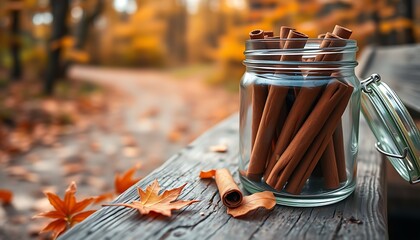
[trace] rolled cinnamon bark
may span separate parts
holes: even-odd
[[[264,33],[263,33],[265,38],[270,38],[274,36],[274,35],[273,31],[264,31]]]
[[[267,86],[261,85],[257,85],[255,84],[252,88],[252,119],[251,142],[251,148],[253,148],[258,129],[261,119],[264,108],[268,93],[268,90]],[[251,39],[264,39],[264,31],[259,29],[250,32],[249,35]],[[261,43],[253,43],[253,49],[264,49],[266,44],[259,42]]]
[[[257,134],[251,154],[249,166],[247,172],[247,177],[251,180],[256,181],[260,181],[265,169],[266,164],[270,151],[271,142],[275,133],[276,126],[279,120],[281,110],[284,106],[285,99],[288,91],[287,87],[271,85],[270,87],[268,96],[264,108]],[[291,40],[285,42],[284,47],[286,49],[299,48],[303,48],[306,43],[304,40],[300,41]],[[280,61],[301,61],[301,55],[283,55]],[[295,31],[290,31],[288,37],[288,38],[293,39],[300,38],[305,39],[309,38],[306,35]]]
[[[266,180],[267,179],[273,168],[282,154],[298,131],[309,114],[321,92],[322,92],[322,87],[316,87],[312,88],[302,88],[296,98],[288,115],[285,123],[279,137],[277,141],[276,147],[267,165],[264,176]],[[328,39],[324,39],[320,45],[320,49],[329,47],[331,41]],[[315,61],[323,61],[324,55],[320,54],[316,56]],[[278,167],[282,170],[285,166],[282,165]],[[332,38],[336,37],[330,34],[328,36]]]
[[[229,170],[224,168],[222,169],[212,170],[205,172],[203,170],[200,174],[200,178],[210,178],[215,177],[216,184],[218,188],[221,199],[224,205],[229,208],[234,208],[239,207],[243,199],[242,193],[237,185],[234,180]]]
[[[340,120],[336,129],[334,132],[333,136],[334,150],[337,168],[340,183],[347,180],[346,166],[345,157],[344,144],[344,140],[342,124],[341,119]]]
[[[231,174],[228,169],[223,168],[225,169],[220,169],[216,171],[215,180],[218,187],[219,192],[224,205],[227,207],[232,208],[238,207],[241,204],[243,197],[242,193],[236,183],[235,183]]]
[[[332,33],[344,39],[349,39],[352,33],[352,30],[349,29],[339,25],[336,25],[334,28]]]
[[[305,155],[304,159],[299,163],[299,165],[293,173],[286,186],[286,191],[293,194],[298,194],[301,192],[306,181],[309,177],[324,152],[326,147],[331,141],[331,137],[343,113],[347,106],[353,91],[353,87],[348,85],[338,105],[334,110],[325,125],[321,129],[321,131],[310,147]]]
[[[267,179],[281,155],[301,127],[304,121],[310,112],[317,99],[324,89],[321,87],[316,87],[312,88],[302,88],[296,98],[290,111],[280,135],[277,141],[276,147],[267,165],[264,175],[265,179]],[[329,47],[342,47],[346,44],[344,40],[340,41],[341,37],[333,33],[327,33],[320,45],[321,49]],[[318,54],[314,61],[335,61],[341,58],[341,54]],[[333,30],[345,37],[349,37],[348,29],[342,27],[337,25]],[[309,75],[321,75],[327,76],[331,74],[331,72],[324,72],[322,73],[309,73]],[[344,164],[340,164],[341,170],[344,165],[344,175],[345,173],[345,165],[344,155],[339,161],[344,162]],[[279,166],[279,172],[286,166],[284,165]]]
[[[335,156],[334,145],[334,141],[333,143],[332,138],[330,138],[329,142],[320,160],[322,172],[324,179],[324,184],[327,189],[334,189],[338,188],[340,183],[337,168],[337,164]]]
[[[279,159],[268,177],[267,182],[270,186],[280,191],[304,155],[306,151],[314,142],[314,140],[321,130],[319,126],[323,126],[342,97],[347,87],[345,84],[335,81],[327,86],[313,110]],[[277,175],[281,172],[280,176]]]
[[[341,182],[347,181],[346,165],[345,161],[344,140],[342,125],[342,122],[340,118],[337,128],[334,133],[333,138],[335,157],[335,158],[337,162],[337,169],[340,183]],[[349,39],[353,31],[349,29],[338,25],[336,25],[333,31],[333,34],[335,34],[340,37],[345,39]]]
[[[285,26],[281,26],[280,31],[280,39],[282,39],[280,42],[280,48],[282,48],[283,50],[286,41],[284,39],[287,39],[289,34],[291,31],[295,31],[296,29],[291,27]]]

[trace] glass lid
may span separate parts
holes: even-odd
[[[375,145],[376,149],[387,157],[396,170],[403,178],[411,183],[415,183],[420,182],[420,135],[416,125],[404,105],[394,91],[389,88],[388,85],[380,81],[380,76],[377,74],[373,74],[368,78],[361,82],[362,86],[361,103],[362,112],[375,136],[378,141]]]

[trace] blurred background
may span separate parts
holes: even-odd
[[[238,83],[245,69],[242,64],[244,45],[250,31],[254,29],[273,30],[277,36],[281,25],[291,26],[313,38],[319,34],[331,31],[336,23],[353,30],[352,38],[358,40],[359,54],[367,47],[415,44],[420,42],[420,0],[371,0],[361,1],[337,0],[75,0],[0,0],[0,189],[11,191],[13,195],[11,203],[0,208],[0,239],[27,239],[49,237],[37,234],[45,222],[31,220],[31,216],[50,207],[42,192],[49,189],[62,195],[70,181],[78,182],[80,196],[96,196],[111,192],[111,198],[119,194],[113,181],[115,175],[135,166],[137,179],[149,173],[205,131],[239,109]],[[414,209],[415,203],[420,197],[414,198],[400,194],[390,194],[390,237],[409,233],[410,223],[420,220],[420,208]],[[413,203],[404,212],[398,207],[407,203],[408,199]],[[401,186],[396,180],[390,184],[395,189]],[[389,176],[396,172],[390,169]],[[419,191],[413,187],[410,192]],[[214,142],[218,146],[224,142]]]
[[[149,0],[76,0],[56,1],[53,6],[46,0],[3,0],[0,4],[1,31],[0,54],[1,68],[10,69],[15,61],[10,51],[11,45],[18,45],[22,67],[36,68],[36,74],[44,76],[47,66],[48,46],[62,47],[62,60],[66,61],[104,66],[145,67],[168,68],[201,64],[217,64],[218,71],[207,77],[212,81],[220,83],[231,81],[236,83],[243,70],[242,66],[244,43],[250,30],[257,28],[278,32],[281,25],[290,25],[312,37],[331,30],[335,24],[340,24],[354,30],[353,38],[357,40],[362,50],[366,44],[391,45],[417,42],[420,37],[420,9],[418,0],[370,0],[366,1],[306,0],[178,0],[153,1]],[[53,23],[54,16],[53,7],[62,20]]]

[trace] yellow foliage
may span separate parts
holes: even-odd
[[[64,58],[75,62],[81,63],[85,63],[89,62],[90,57],[88,53],[84,51],[72,49],[70,49],[64,53]]]
[[[413,23],[409,19],[403,18],[398,18],[390,20],[382,22],[381,21],[379,28],[382,33],[388,33],[392,31],[393,30],[403,29],[411,27]]]
[[[132,47],[136,50],[149,49],[157,49],[161,48],[159,38],[155,36],[151,35],[145,35],[147,36],[143,36],[137,37],[135,38],[132,43]]]
[[[134,36],[136,33],[137,29],[131,25],[127,24],[119,24],[112,28],[111,33],[113,35],[118,38],[125,38]]]
[[[64,36],[63,38],[56,40],[52,41],[50,44],[50,48],[53,50],[64,47],[70,47],[74,45],[74,38],[70,36]]]

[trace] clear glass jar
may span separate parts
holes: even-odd
[[[360,110],[360,95],[361,85],[355,74],[357,44],[355,40],[329,39],[331,47],[321,48],[322,39],[260,39],[246,41],[245,62],[246,70],[240,84],[241,103],[240,110],[240,177],[245,189],[252,193],[263,191],[272,191],[281,205],[305,207],[328,205],[339,201],[350,195],[355,187],[356,178],[358,143],[358,130]],[[279,41],[290,41],[298,48],[280,49]]]

